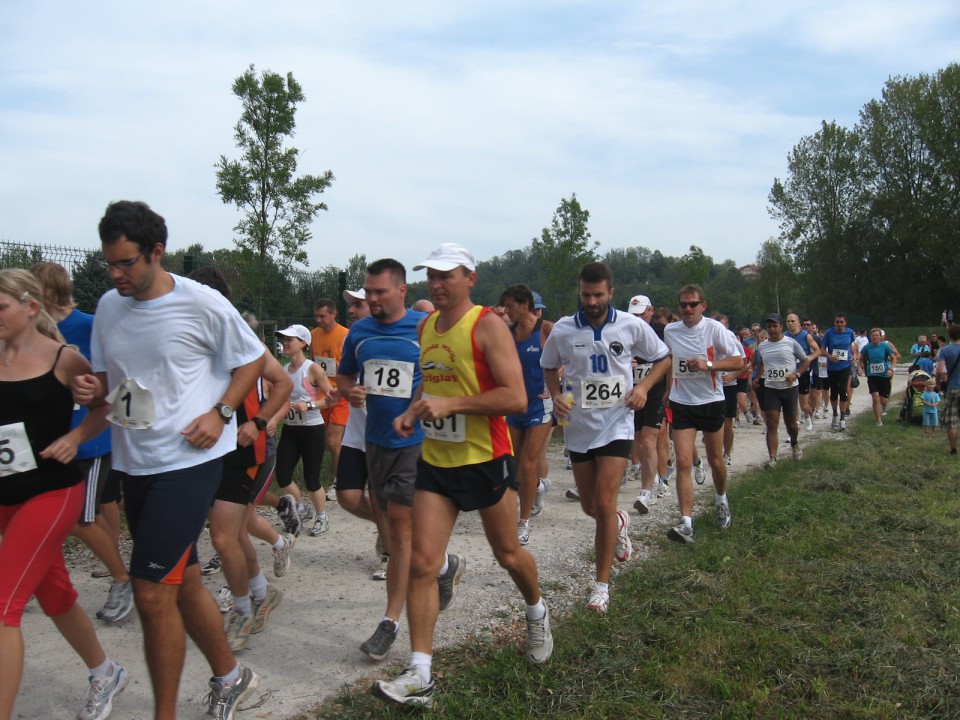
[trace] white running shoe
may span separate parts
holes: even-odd
[[[129,675],[124,668],[114,663],[113,673],[108,678],[96,678],[89,676],[88,680],[89,684],[85,703],[77,715],[77,720],[103,720],[109,716],[112,710],[113,698],[125,688],[129,680]]]
[[[215,600],[221,613],[225,614],[229,612],[233,609],[234,599],[229,587],[222,587],[215,597]]]
[[[717,503],[717,519],[719,527],[723,529],[727,529],[731,526],[732,520],[730,509],[728,503]]]
[[[776,466],[777,458],[771,455],[765,463],[763,467],[766,469],[772,469]]]
[[[592,591],[586,607],[589,610],[601,613],[606,613],[609,606],[609,590],[594,587]]]
[[[573,486],[566,491],[565,495],[568,499],[573,500],[579,500],[579,492],[577,487]]]
[[[418,705],[428,709],[433,706],[435,684],[433,680],[425,682],[415,668],[409,667],[392,680],[380,680],[375,683],[371,691],[373,695],[383,700],[403,705]]]
[[[523,522],[522,520],[518,522],[518,539],[521,546],[524,546],[528,544],[530,539],[530,534],[529,523]]]
[[[618,529],[617,543],[615,549],[615,559],[619,562],[624,562],[630,559],[632,552],[632,543],[628,531],[630,520],[630,516],[622,510],[618,510],[617,512],[619,531]]]
[[[551,657],[554,645],[549,618],[549,609],[544,601],[545,614],[540,620],[527,620],[528,635],[525,650],[527,658],[533,662],[539,664],[545,663]]]
[[[634,502],[634,508],[642,515],[648,514],[651,506],[657,502],[657,497],[651,490],[642,490]]]
[[[694,541],[694,536],[692,527],[683,522],[668,531],[667,536],[670,539],[678,542],[693,543]]]
[[[706,477],[706,473],[702,461],[692,466],[694,467],[692,469],[694,479],[697,485],[703,485],[705,481]]]
[[[549,478],[540,478],[538,481],[538,486],[531,512],[531,516],[536,516],[541,513],[545,505],[545,501],[546,493],[550,490],[552,483]]]
[[[274,560],[274,571],[275,577],[282,577],[288,572],[291,562],[291,554],[296,542],[296,537],[290,533],[286,533],[282,536],[285,542],[282,548],[278,550],[273,548]]]
[[[806,419],[806,430],[809,432],[814,430],[813,419],[812,417],[808,416]]]

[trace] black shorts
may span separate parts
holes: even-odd
[[[780,412],[785,418],[795,418],[799,413],[799,391],[797,386],[784,389],[765,387],[762,395],[760,401],[761,410],[765,412]]]
[[[799,395],[805,395],[809,394],[811,386],[811,378],[809,372],[804,372],[799,374],[798,379],[799,383],[798,388]]]
[[[389,448],[369,443],[366,452],[368,478],[371,494],[381,510],[386,511],[388,501],[406,507],[412,507],[417,476],[417,462],[420,458],[421,444],[398,448]]]
[[[750,388],[750,378],[738,378],[737,380],[736,389],[738,394],[743,394],[748,395]]]
[[[122,483],[120,477],[111,469],[101,493],[99,501],[101,505],[111,503],[118,503],[123,500]]]
[[[737,385],[725,386],[723,387],[724,395],[725,418],[731,419],[736,417],[738,406],[738,389]]]
[[[671,400],[670,404],[672,415],[672,427],[676,430],[694,429],[706,433],[717,432],[723,428],[725,417],[725,401],[721,400],[701,405],[685,405],[677,403]]]
[[[263,464],[258,467],[257,474],[252,485],[250,502],[256,505],[260,503],[268,488],[273,478],[276,462],[276,453],[267,455]]]
[[[302,457],[304,482],[308,491],[317,493],[321,488],[321,472],[325,441],[325,425],[303,426],[285,424],[277,448],[277,463],[276,472],[278,485],[282,490],[291,484],[297,463]]]
[[[586,462],[596,457],[612,457],[629,458],[630,456],[633,443],[631,440],[615,440],[603,446],[590,449],[584,453],[568,451],[570,460],[572,464]]]
[[[841,370],[828,371],[828,384],[830,391],[830,397],[831,401],[838,399],[842,402],[848,402],[848,391],[851,375],[851,370],[849,367]]]
[[[368,481],[368,475],[366,455],[365,451],[347,446],[341,446],[336,474],[338,492],[342,490],[364,490]]]
[[[870,394],[877,393],[884,398],[889,398],[891,393],[891,378],[880,376],[868,376],[867,379]]]
[[[197,563],[196,541],[204,526],[223,473],[223,460],[219,458],[193,467],[151,475],[135,476],[116,471],[123,483],[128,525],[133,542],[133,549],[129,571],[131,576],[154,582],[173,585],[182,584],[184,568]]]
[[[646,404],[639,410],[634,411],[634,426],[635,432],[639,432],[645,427],[660,428],[662,424],[664,415],[663,406],[663,395],[659,394],[655,396],[648,396]]]
[[[507,455],[486,462],[450,468],[443,468],[431,465],[419,459],[417,463],[416,490],[431,492],[451,499],[461,511],[481,510],[496,505],[502,498],[508,488],[518,490],[513,455]]]
[[[103,497],[104,491],[108,484],[111,473],[111,454],[107,453],[98,457],[76,460],[85,477],[86,491],[84,508],[80,520],[87,523],[94,522],[96,517],[100,512],[100,504],[104,502]]]
[[[234,504],[245,505],[251,502],[251,498],[254,496],[253,489],[258,469],[258,466],[247,468],[225,464],[219,485],[214,499]]]

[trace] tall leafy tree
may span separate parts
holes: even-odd
[[[532,239],[533,253],[544,269],[546,287],[544,291],[546,304],[565,315],[577,307],[575,278],[582,264],[596,260],[599,241],[592,241],[587,225],[590,213],[580,205],[574,192],[569,199],[564,198],[554,213],[551,226],[542,230],[540,238]]]
[[[310,226],[320,211],[328,209],[326,204],[316,199],[333,183],[334,177],[330,170],[318,175],[296,175],[300,151],[286,143],[295,136],[295,117],[298,104],[305,100],[304,92],[291,73],[284,76],[267,70],[257,74],[252,64],[248,69],[233,82],[232,92],[242,103],[241,117],[235,127],[234,138],[241,155],[240,159],[232,160],[223,155],[215,165],[217,189],[224,203],[236,205],[244,214],[234,229],[238,235],[235,241],[239,249],[252,253],[260,271],[266,271],[270,259],[283,269],[295,262],[308,264],[305,246],[312,236]],[[262,312],[262,289],[258,310]]]

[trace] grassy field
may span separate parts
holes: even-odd
[[[529,666],[519,653],[525,630],[507,626],[494,643],[485,638],[437,653],[434,663],[439,693],[433,716],[440,718],[830,718],[960,718],[960,463],[948,454],[944,434],[924,439],[919,427],[892,422],[879,429],[865,416],[852,424],[848,441],[825,443],[808,451],[802,463],[782,463],[771,471],[755,471],[738,476],[731,488],[734,528],[720,532],[707,517],[699,522],[696,545],[680,546],[663,539],[657,558],[628,568],[615,579],[614,602],[607,617],[580,610],[554,622],[555,654],[547,667]],[[409,709],[387,707],[370,696],[368,684],[332,699],[304,718],[352,719],[410,717]]]

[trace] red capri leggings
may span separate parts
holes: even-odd
[[[19,628],[24,608],[34,594],[46,616],[56,616],[70,609],[76,601],[77,595],[67,572],[62,550],[63,543],[80,516],[84,502],[84,482],[69,488],[47,492],[16,506],[0,506],[0,601],[0,621],[7,626]]]

